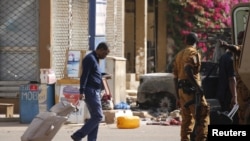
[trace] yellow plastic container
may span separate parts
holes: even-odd
[[[140,125],[140,118],[137,116],[120,116],[118,117],[117,118],[117,128],[122,129],[129,129],[138,128]]]

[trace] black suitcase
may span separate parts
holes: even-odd
[[[221,106],[218,100],[216,99],[207,99],[207,101],[210,107],[210,124],[217,124],[221,122],[220,120],[220,116],[219,114],[221,111]]]
[[[234,106],[231,111],[221,111],[221,107],[219,101],[216,99],[207,99],[208,104],[209,102],[210,108],[210,125],[217,124],[215,125],[222,124],[237,124],[238,120],[236,115],[237,115],[238,106],[237,104],[235,105]]]

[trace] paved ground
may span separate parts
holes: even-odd
[[[99,132],[98,137],[98,141],[164,141],[168,140],[175,141],[179,141],[180,139],[179,135],[180,133],[180,126],[170,125],[172,126],[154,125],[146,125],[146,123],[142,122],[139,128],[133,129],[118,129],[115,124],[103,124],[105,123],[100,124]],[[0,122],[0,130],[1,128],[0,136],[0,140],[3,141],[20,141],[23,134],[28,127],[28,124],[21,124],[18,122]],[[64,124],[60,129],[55,136],[52,141],[73,141],[70,139],[70,135],[75,131],[81,127],[81,124]],[[86,137],[83,141],[87,141]]]

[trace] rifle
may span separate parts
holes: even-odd
[[[197,90],[196,91],[196,92],[193,99],[185,103],[184,106],[186,108],[188,108],[190,105],[195,104],[195,116],[197,120],[199,116],[198,117],[200,110],[201,112],[200,106],[201,108],[201,101],[203,94],[204,96],[203,92],[201,92]]]
[[[185,103],[184,107],[187,108],[192,104],[195,104],[195,114],[196,116],[199,109],[200,104],[202,96],[204,95],[204,92],[199,92],[196,87],[196,91],[194,99],[191,100],[186,103]],[[206,76],[203,80],[204,81],[210,76],[213,71],[213,70],[217,68],[218,64],[214,64],[210,70],[208,72]]]

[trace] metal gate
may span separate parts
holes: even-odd
[[[8,81],[15,80],[35,81],[39,81],[39,58],[38,37],[39,33],[38,22],[39,24],[38,17],[38,0],[0,0],[0,80]]]

